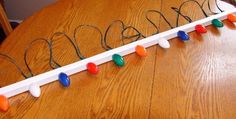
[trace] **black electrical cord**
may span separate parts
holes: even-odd
[[[160,31],[157,25],[148,17],[148,13],[154,12],[152,13],[158,13],[165,21],[169,26],[172,30],[174,28],[166,18],[160,11],[154,10],[148,10],[145,15],[146,19],[156,28],[156,32],[153,34],[158,34]]]
[[[138,40],[139,38],[144,37],[145,39],[145,36],[138,30],[134,27],[132,26],[127,26],[127,27],[125,26],[123,21],[119,20],[116,20],[112,22],[107,28],[105,32],[104,37],[102,44],[102,45],[105,50],[110,50],[113,48],[111,47],[107,44],[107,35],[112,26],[116,23],[120,23],[121,25],[121,30],[122,28],[121,33],[121,39],[123,44],[125,44],[124,41],[125,39],[129,39],[137,37],[134,41],[133,39],[133,42]],[[124,34],[126,30],[127,30],[130,29],[134,29],[137,33],[137,34],[129,36],[125,36]]]
[[[95,30],[100,34],[100,39],[101,45],[105,50],[106,46],[107,45],[103,45],[103,36],[102,32],[98,27],[91,25],[79,25],[79,26],[75,28],[74,33],[74,40],[76,43],[77,45],[77,39],[79,38],[76,37],[76,33],[81,29],[84,27],[91,28]]]
[[[76,33],[83,27],[89,27],[94,29],[99,32],[101,38],[100,38],[102,49],[103,47],[106,51],[107,50],[113,49],[107,43],[107,37],[108,33],[112,26],[116,23],[120,23],[121,25],[121,39],[123,43],[124,46],[124,40],[127,39],[137,38],[131,42],[136,41],[141,38],[141,37],[146,38],[139,30],[132,26],[125,26],[124,22],[120,20],[115,20],[108,26],[105,32],[104,37],[101,31],[98,27],[90,25],[81,25],[75,28],[74,33],[74,43],[73,41],[66,33],[62,32],[58,32],[54,33],[50,39],[50,43],[47,39],[43,38],[38,38],[31,42],[25,50],[24,55],[24,62],[26,66],[30,73],[30,77],[26,75],[15,61],[14,59],[7,55],[0,52],[0,56],[2,56],[6,58],[10,63],[14,64],[23,77],[26,78],[32,77],[34,75],[28,64],[27,59],[27,54],[29,49],[32,45],[34,43],[38,41],[42,41],[46,43],[47,43],[49,49],[50,55],[49,66],[53,69],[60,67],[61,67],[53,58],[52,46],[54,37],[57,36],[62,35],[67,38],[75,50],[77,55],[80,59],[85,59],[85,58],[81,53],[79,48],[78,45],[76,45],[78,38],[76,37]],[[187,0],[180,5],[179,8],[171,7],[177,14],[176,21],[176,27],[180,26],[179,25],[179,16],[181,16],[190,23],[192,22],[191,18],[188,16],[181,13],[181,10],[184,5],[189,2],[193,2],[197,4],[198,5],[205,16],[205,17],[209,17],[203,8],[204,4],[207,2],[208,9],[209,9],[211,13],[215,14],[219,14],[217,13],[212,11],[210,4],[210,0],[204,0],[202,4],[195,0]],[[145,15],[146,19],[154,26],[156,30],[155,34],[159,33],[160,31],[157,25],[148,17],[148,13],[152,12],[154,13],[158,13],[165,21],[170,27],[171,29],[174,28],[166,18],[160,11],[154,10],[148,10]],[[130,29],[133,29],[137,34],[129,36],[125,36],[125,31]],[[217,2],[217,0],[215,0],[215,3],[217,8],[220,12],[224,12],[223,11],[219,6]]]
[[[134,42],[140,39],[141,37],[146,38],[146,36],[145,36],[138,30],[134,27],[133,26],[129,26],[127,27],[126,27],[123,29],[121,35],[122,33],[122,41],[123,45],[125,45],[124,40],[127,39],[131,39],[136,37],[136,39],[131,42]],[[129,30],[127,29],[132,29],[136,31],[138,33],[136,35],[126,36],[124,34],[126,30]]]
[[[116,23],[120,23],[121,25],[121,27],[122,31],[125,29],[125,25],[124,25],[123,21],[119,20],[114,20],[116,21],[112,21],[112,22],[107,28],[104,34],[104,38],[102,43],[101,41],[102,47],[106,50],[110,50],[113,48],[107,44],[107,35],[111,27]],[[121,35],[122,33],[121,31]],[[121,38],[122,40],[122,37]]]
[[[180,26],[179,25],[179,16],[181,16],[186,19],[190,24],[192,21],[190,17],[185,15],[181,13],[182,8],[186,3],[193,2],[197,4],[203,13],[205,17],[208,17],[207,13],[204,11],[203,6],[204,5],[201,5],[198,1],[194,0],[189,0],[184,2],[178,7],[180,8],[171,7],[171,9],[173,9],[176,13],[177,11],[176,23],[176,27]]]
[[[0,56],[2,56],[6,58],[9,62],[15,65],[17,69],[25,79],[29,77],[30,77],[32,76],[27,76],[22,70],[18,64],[17,64],[13,58],[5,54],[1,53],[0,52]]]
[[[210,12],[214,14],[219,14],[215,12],[211,9],[210,4],[210,0],[205,0],[204,1],[202,4],[203,7],[206,2],[207,1],[207,5]],[[219,6],[217,0],[215,0],[215,4],[218,10],[220,10],[220,12],[224,12],[223,11]]]
[[[187,3],[192,2],[196,3],[198,5],[205,17],[209,17],[208,16],[203,7],[204,7],[204,5],[207,1],[208,8],[210,12],[214,14],[219,14],[214,12],[213,12],[210,6],[210,0],[204,0],[202,4],[201,5],[198,1],[194,0],[188,0],[184,2],[178,7],[180,8],[171,7],[171,9],[173,9],[176,13],[177,11],[177,16],[176,20],[177,18],[176,23],[176,27],[180,26],[179,25],[179,16],[181,16],[186,19],[190,24],[192,21],[190,17],[183,14],[181,12],[182,7]],[[216,7],[222,12],[223,12],[222,8],[221,10],[217,2],[217,0],[215,0]]]
[[[28,62],[27,61],[27,54],[30,47],[31,49],[31,47],[35,42],[42,41],[46,43],[49,49],[50,55],[50,57],[49,64],[52,69],[54,69],[62,66],[60,65],[56,62],[55,62],[53,58],[52,45],[51,44],[47,39],[43,38],[39,38],[37,39],[36,39],[31,42],[30,43],[25,50],[24,55],[24,62],[27,68],[30,73],[31,76],[35,76],[34,75],[30,67],[29,66]],[[53,66],[54,65],[56,66]]]
[[[75,44],[73,41],[66,33],[62,32],[58,32],[54,33],[50,39],[50,42],[52,46],[53,44],[53,40],[55,36],[59,36],[62,35],[66,37],[67,39],[71,44],[75,50],[77,55],[81,60],[86,58],[81,54],[81,53],[78,46],[76,45]]]

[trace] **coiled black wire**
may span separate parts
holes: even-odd
[[[180,26],[179,25],[179,16],[181,16],[190,23],[192,22],[192,19],[188,16],[181,13],[181,10],[183,6],[187,3],[192,2],[197,4],[201,10],[205,17],[209,17],[208,16],[203,7],[204,7],[204,5],[207,1],[208,9],[209,9],[211,13],[215,14],[219,14],[214,12],[213,12],[210,6],[210,0],[204,0],[202,4],[201,5],[198,1],[194,0],[188,0],[184,2],[178,7],[180,8],[172,7],[170,8],[173,9],[176,13],[177,11],[176,23],[176,27]],[[221,10],[217,2],[217,0],[215,0],[216,7],[222,12],[224,11],[222,10]]]
[[[57,32],[55,33],[54,33],[50,39],[50,43],[53,44],[53,40],[55,36],[61,36],[59,35],[65,36],[70,43],[73,47],[75,50],[77,55],[81,60],[86,58],[81,54],[79,47],[76,45],[75,44],[73,41],[66,33],[62,32]]]
[[[76,35],[76,33],[80,30],[85,27],[94,29],[95,30],[100,34],[100,41],[101,45],[105,50],[106,47],[110,47],[108,46],[103,44],[103,36],[102,32],[98,27],[91,25],[79,25],[79,26],[75,28],[74,33],[74,40],[77,44],[77,39],[78,39]]]
[[[31,76],[35,76],[34,75],[30,67],[29,66],[29,65],[27,61],[27,55],[28,51],[34,43],[39,42],[37,41],[42,41],[46,43],[49,49],[50,55],[49,53],[50,57],[49,56],[50,60],[49,58],[49,64],[52,69],[54,69],[62,66],[58,64],[53,58],[52,46],[51,44],[47,39],[43,38],[39,38],[37,39],[36,39],[31,42],[30,43],[25,50],[24,55],[24,62],[27,68],[30,73]]]
[[[156,13],[160,14],[160,15],[165,21],[169,26],[172,30],[174,28],[166,18],[160,11],[154,10],[148,10],[145,15],[146,19],[156,28],[156,32],[153,34],[158,34],[160,31],[156,24],[148,17],[148,14],[152,12],[152,13]]]
[[[6,58],[9,62],[16,66],[17,69],[25,79],[31,77],[29,76],[28,76],[24,73],[20,67],[15,61],[14,59],[6,54],[0,53],[0,56],[2,56]]]
[[[132,42],[136,41],[141,38],[145,38],[148,36],[143,35],[138,29],[132,26],[125,26],[124,22],[120,20],[115,20],[109,25],[105,31],[104,36],[104,38],[102,32],[98,27],[90,25],[81,25],[75,28],[74,33],[74,43],[73,41],[66,33],[62,32],[57,32],[53,34],[49,40],[44,38],[40,38],[36,39],[31,42],[30,43],[25,50],[24,55],[24,62],[30,74],[29,76],[26,75],[12,57],[2,53],[0,53],[0,55],[4,57],[10,62],[15,65],[18,70],[24,78],[28,78],[34,76],[32,70],[29,66],[27,59],[27,55],[29,48],[33,45],[31,44],[35,43],[39,41],[42,41],[46,43],[49,49],[50,55],[49,64],[52,69],[53,69],[57,68],[62,66],[56,62],[53,58],[52,45],[53,47],[53,40],[55,36],[60,36],[60,35],[64,36],[68,40],[75,50],[77,55],[80,59],[85,59],[85,58],[82,54],[77,44],[77,40],[79,39],[76,35],[77,32],[83,28],[86,27],[95,29],[100,35],[100,41],[101,45],[105,50],[109,50],[113,48],[107,44],[107,36],[109,31],[113,25],[117,23],[121,24],[121,39],[124,46],[124,40],[126,39],[130,39],[135,38]],[[192,19],[188,16],[181,13],[181,10],[183,6],[187,3],[192,2],[198,5],[205,17],[209,17],[203,8],[204,5],[207,1],[208,8],[212,14],[219,14],[214,12],[213,12],[210,6],[210,0],[204,0],[202,4],[195,0],[187,0],[180,5],[179,8],[173,7],[171,7],[177,14],[175,27],[171,25],[171,24],[161,12],[156,10],[148,10],[145,15],[146,19],[151,23],[156,30],[157,31],[153,34],[157,34],[161,31],[160,30],[156,24],[148,17],[148,14],[152,12],[154,13],[158,13],[165,21],[169,26],[171,29],[179,26],[179,16],[181,16],[190,23],[192,22]],[[132,30],[132,29],[136,32],[138,32],[134,35],[126,36],[125,33],[128,30]],[[216,7],[218,8],[220,12],[224,12],[223,11],[219,6],[217,2],[217,0],[215,0]]]
[[[107,28],[105,31],[104,36],[103,42],[101,42],[104,49],[106,50],[110,50],[113,48],[107,44],[107,36],[109,31],[114,24],[119,23],[121,24],[121,30],[122,28],[121,33],[121,38],[123,45],[125,44],[124,41],[126,39],[131,39],[136,37],[136,39],[132,41],[132,42],[136,41],[142,37],[145,38],[145,37],[139,30],[132,26],[125,26],[123,21],[119,20],[114,20],[116,21],[112,21],[112,22]],[[130,29],[132,29],[136,31],[137,33],[137,34],[129,36],[125,36],[124,32]]]

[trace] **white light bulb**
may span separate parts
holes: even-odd
[[[39,86],[40,85],[32,84],[29,89],[29,93],[30,92],[32,96],[37,97],[39,97],[41,93],[41,90]]]
[[[169,44],[168,40],[167,40],[163,38],[162,38],[158,40],[158,45],[159,43],[160,47],[165,48],[165,49],[170,48],[170,44]]]

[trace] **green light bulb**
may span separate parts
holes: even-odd
[[[125,64],[123,57],[118,54],[114,54],[112,57],[112,59],[117,66],[123,67]]]
[[[220,28],[224,26],[224,25],[221,21],[217,19],[213,19],[212,22],[212,24],[216,27]]]

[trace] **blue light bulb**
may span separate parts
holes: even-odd
[[[179,38],[183,41],[188,41],[189,39],[189,35],[185,32],[180,30],[180,32],[179,30],[177,34]]]
[[[65,87],[69,87],[70,85],[70,80],[67,74],[63,73],[60,73],[59,76],[59,80],[61,84]]]

